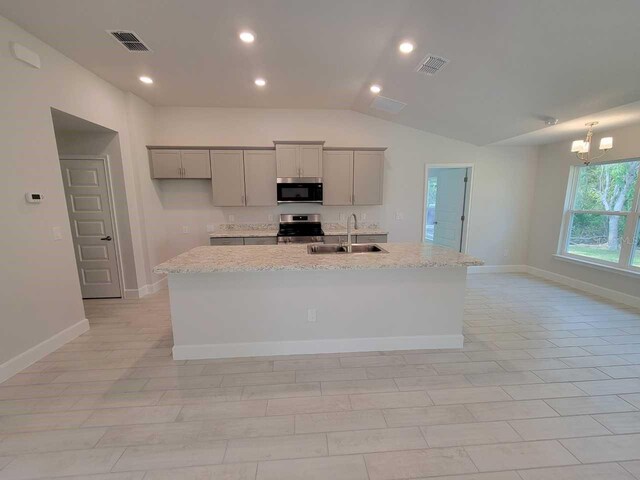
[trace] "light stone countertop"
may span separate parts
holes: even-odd
[[[276,271],[395,269],[451,267],[463,267],[481,265],[485,262],[476,258],[442,247],[427,244],[385,243],[380,246],[390,253],[340,254],[327,254],[313,255],[307,253],[307,244],[244,246],[207,246],[197,247],[153,268],[155,273],[195,273]]]
[[[366,225],[356,229],[352,229],[352,235],[388,235],[388,231],[379,227],[375,225],[370,226]],[[346,226],[334,224],[335,225],[323,225],[323,230],[326,236],[337,235],[347,235],[347,230]]]
[[[248,229],[244,230],[240,229],[234,230],[220,230],[210,233],[210,238],[231,238],[240,237],[244,238],[249,237],[273,237],[277,236],[278,228],[258,229]]]
[[[277,236],[279,226],[275,224],[224,224],[219,226],[217,230],[209,234],[210,238],[261,237],[273,237]],[[352,230],[353,235],[385,235],[389,232],[374,224],[366,224],[357,229]],[[325,235],[346,235],[347,231],[346,226],[334,223],[323,223],[322,226]]]

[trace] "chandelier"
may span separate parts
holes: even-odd
[[[613,148],[613,137],[604,137],[600,139],[599,150],[603,152],[596,157],[591,157],[590,151],[593,133],[593,128],[600,123],[596,121],[587,123],[584,125],[589,128],[584,140],[576,140],[572,142],[571,152],[576,154],[577,158],[581,160],[585,165],[589,165],[592,162],[604,156],[607,152]]]

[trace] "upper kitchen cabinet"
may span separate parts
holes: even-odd
[[[152,150],[151,153],[152,178],[156,179],[171,178],[181,178],[181,161],[180,150]]]
[[[182,150],[181,153],[182,168],[183,172],[182,178],[199,178],[206,179],[211,178],[211,171],[209,150]]]
[[[246,150],[244,153],[244,182],[246,191],[245,196],[245,200],[246,206],[273,206],[277,205],[276,162],[276,153],[272,150]]]
[[[277,177],[322,177],[322,146],[324,142],[308,142],[304,143],[280,142],[275,142],[276,150],[277,172]]]
[[[209,150],[184,150],[162,149],[151,149],[151,155],[152,177],[155,179],[178,179],[183,178],[196,179],[200,178],[205,179],[211,178]]]
[[[360,151],[356,150],[354,153],[353,164],[353,205],[381,205],[383,202],[383,182],[384,160],[384,151]]]
[[[301,177],[323,177],[322,166],[322,155],[323,157],[322,145],[300,145],[300,165]]]
[[[351,205],[353,201],[353,166],[354,152],[349,150],[342,151],[324,151],[323,156],[323,205]]]
[[[231,150],[225,151],[211,150],[211,163],[213,198],[213,203],[217,206],[245,206],[245,179],[243,155],[243,150]]]

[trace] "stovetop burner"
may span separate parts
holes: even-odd
[[[280,224],[278,233],[278,237],[287,237],[282,239],[281,243],[296,243],[300,242],[305,243],[322,241],[324,233],[321,227],[321,218],[319,214],[280,214]]]

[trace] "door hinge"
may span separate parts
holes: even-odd
[[[463,214],[461,217],[461,221],[464,221],[465,220],[465,216]]]
[[[468,181],[468,177],[465,176],[464,178],[464,182],[467,183]]]

